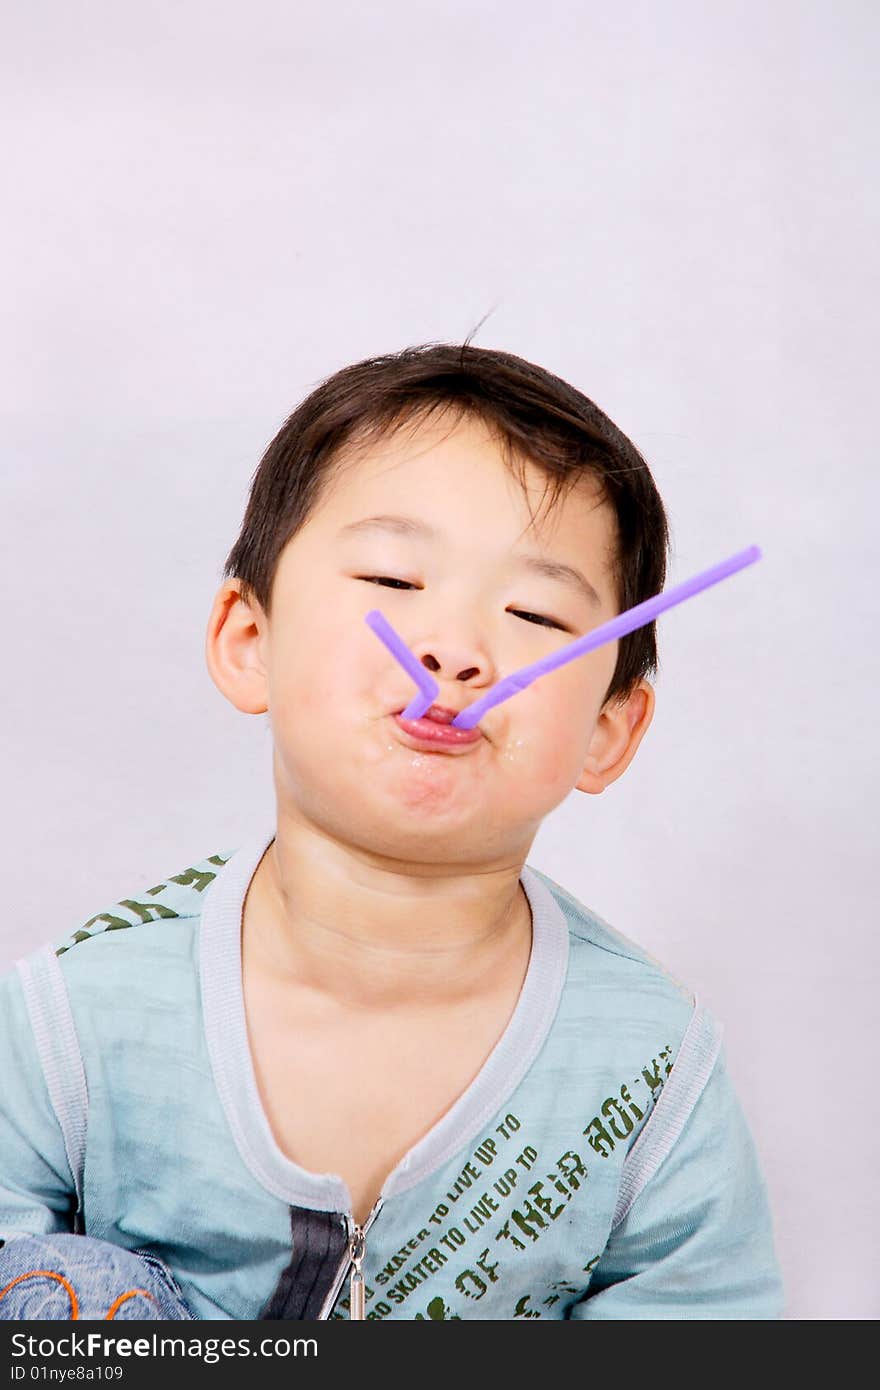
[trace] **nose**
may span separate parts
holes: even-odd
[[[416,654],[423,665],[434,674],[441,673],[445,678],[461,681],[467,681],[481,675],[487,668],[486,664],[474,664],[474,652],[465,650],[461,644],[433,642],[421,645],[428,649],[423,650],[417,645]]]

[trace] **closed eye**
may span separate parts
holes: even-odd
[[[522,610],[508,610],[514,615],[536,624],[563,631],[569,631],[563,625],[551,619]],[[369,582],[400,589],[418,589],[417,585],[391,577],[361,576],[356,576],[356,578]]]

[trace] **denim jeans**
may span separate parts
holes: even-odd
[[[0,1242],[0,1320],[31,1319],[135,1320],[194,1319],[196,1315],[189,1309],[168,1267],[146,1250],[131,1251],[107,1241],[82,1234],[62,1233],[38,1236],[15,1234]]]

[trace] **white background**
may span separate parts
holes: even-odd
[[[754,542],[763,560],[660,619],[656,718],[629,771],[600,798],[573,792],[543,825],[529,858],[690,984],[725,1026],[729,1062],[767,1174],[791,1319],[852,1319],[878,1316],[876,940],[877,414],[877,70],[880,12],[872,3],[591,3],[387,0],[383,3],[29,3],[6,13],[2,64],[3,162],[0,499],[5,575],[0,765],[5,789],[0,967],[195,860],[235,848],[274,813],[268,720],[239,715],[212,685],[202,654],[208,614],[260,454],[289,411],[323,377],[357,358],[429,340],[460,340],[488,313],[474,342],[520,353],[568,379],[604,408],[645,453],[669,512],[675,546],[669,585]]]

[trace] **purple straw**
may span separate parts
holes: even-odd
[[[547,657],[524,667],[497,682],[484,696],[465,709],[450,722],[453,726],[467,729],[475,726],[486,711],[523,690],[535,680],[562,665],[629,633],[650,622],[660,613],[680,603],[761,558],[763,554],[757,545],[753,545],[666,591],[631,608],[582,637],[570,642]],[[379,609],[373,609],[364,619],[419,687],[419,691],[402,712],[404,718],[413,719],[421,717],[435,700],[439,692],[438,684],[396,633]]]
[[[413,699],[403,712],[405,718],[419,717],[409,712],[416,706],[420,715],[424,713],[434,702],[439,692],[439,685],[427,670],[415,657],[404,641],[397,634],[380,610],[372,609],[365,617],[365,621],[415,682],[420,691]]]
[[[451,722],[452,726],[468,729],[474,727],[488,710],[524,689],[535,680],[560,666],[631,632],[653,620],[656,615],[682,602],[761,558],[763,553],[756,544],[739,552],[672,588],[631,608],[582,637],[567,644],[550,655],[522,668],[497,682],[483,697],[459,713]],[[419,714],[424,712],[430,704],[420,702]]]

